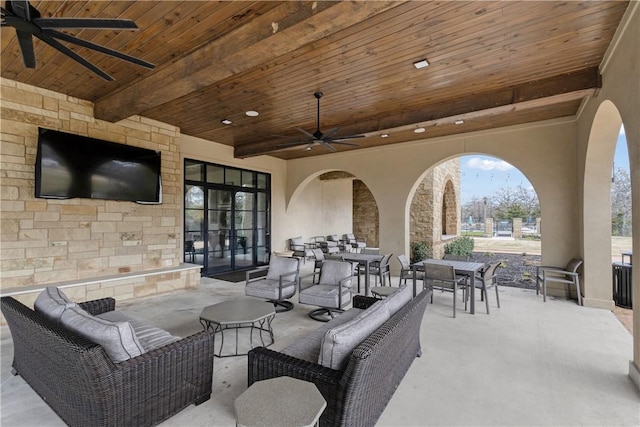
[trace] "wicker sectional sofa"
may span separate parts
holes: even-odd
[[[22,377],[69,426],[149,426],[158,424],[193,403],[198,404],[209,400],[212,390],[214,339],[212,332],[201,332],[182,339],[142,325],[141,340],[152,348],[126,360],[114,361],[112,353],[108,353],[103,346],[71,330],[38,310],[33,310],[11,297],[2,297],[0,301],[1,310],[9,326],[14,345],[13,373]],[[113,297],[76,304],[68,304],[87,316],[118,317]],[[129,323],[114,321],[120,327]]]
[[[354,296],[352,308],[279,352],[262,347],[251,350],[248,355],[248,383],[281,376],[288,376],[315,383],[328,405],[319,420],[321,426],[374,426],[415,358],[421,354],[420,339],[420,325],[431,294],[431,290],[424,290],[412,299],[410,288],[405,286],[385,300],[359,296]],[[355,347],[339,348],[351,340],[355,342]],[[380,313],[385,312],[389,313],[378,327]]]

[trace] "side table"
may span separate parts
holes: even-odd
[[[253,337],[254,331],[258,332],[261,345],[267,347],[274,343],[274,336],[271,323],[276,314],[272,303],[267,302],[248,297],[241,297],[205,307],[200,315],[200,322],[205,330],[211,330],[215,333],[220,333],[220,348],[217,357],[225,357],[247,355],[246,351],[239,351],[239,340],[238,333],[240,329],[249,328],[249,349],[254,348]],[[227,328],[235,330],[235,351],[223,354],[224,340],[224,332]],[[269,339],[266,343],[264,334]]]
[[[313,383],[286,376],[255,382],[247,390],[237,397],[234,403],[237,425],[242,427],[275,426],[298,426],[303,427],[317,425],[320,417],[326,406],[326,401]]]

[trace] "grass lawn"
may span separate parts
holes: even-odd
[[[493,253],[493,252],[516,253],[522,254],[523,253],[541,255],[541,242],[538,240],[518,240],[507,238],[496,238],[474,237],[474,251],[479,252]],[[632,251],[632,237],[624,237],[612,236],[612,260],[617,262],[621,261],[621,251]]]

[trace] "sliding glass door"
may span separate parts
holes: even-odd
[[[253,171],[244,170],[190,160],[185,160],[185,261],[203,265],[203,274],[208,275],[229,271],[247,269],[268,263],[268,256],[270,252],[270,227],[269,216],[270,175]]]

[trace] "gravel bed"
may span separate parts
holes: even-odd
[[[498,279],[501,286],[508,286],[529,289],[535,289],[535,280],[536,266],[541,264],[541,255],[503,253],[496,253],[474,252],[471,258],[472,261],[476,262],[491,263],[499,261],[503,264],[497,270]]]

